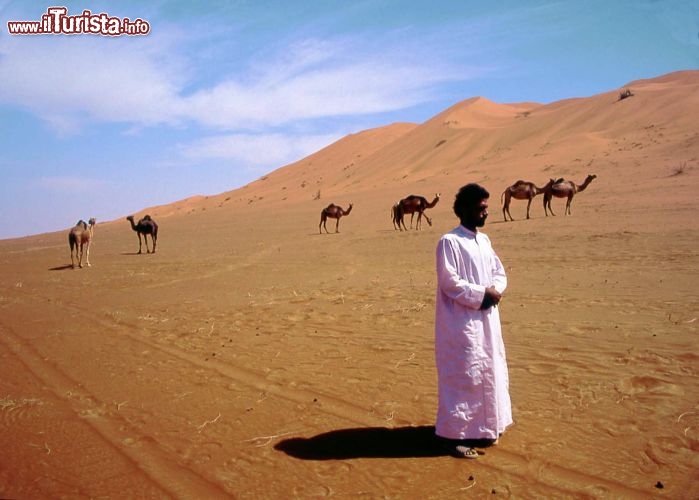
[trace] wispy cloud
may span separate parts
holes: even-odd
[[[179,65],[177,58],[169,53],[166,44],[144,38],[137,47],[134,40],[115,40],[87,35],[74,36],[0,38],[0,100],[32,111],[48,122],[59,127],[65,124],[70,130],[80,123],[119,122],[144,124],[173,123],[182,112],[178,108],[178,88],[179,80],[176,70]]]
[[[413,52],[403,53],[390,45],[377,52],[366,40],[347,38],[331,40],[304,39],[273,50],[265,49],[263,61],[253,52],[238,71],[215,75],[214,79],[198,83],[191,94],[184,90],[197,79],[197,60],[184,57],[187,51],[172,33],[165,33],[134,39],[110,39],[92,36],[58,37],[12,37],[0,39],[0,100],[30,109],[59,130],[72,133],[78,124],[119,122],[144,126],[192,123],[219,130],[251,130],[321,117],[358,115],[391,111],[416,105],[434,97],[438,84],[465,77],[440,63],[438,57],[420,58]]]
[[[259,135],[241,134],[232,134],[205,138],[188,145],[180,147],[184,156],[194,160],[222,159],[234,161],[239,164],[251,167],[263,167],[278,166],[294,161],[320,149],[339,139],[340,135],[314,135],[292,136],[281,134],[263,134]]]

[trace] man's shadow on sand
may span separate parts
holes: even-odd
[[[363,458],[390,458],[433,457],[450,455],[448,451],[436,435],[434,426],[419,426],[415,427],[386,428],[382,427],[341,429],[321,434],[308,438],[292,438],[281,441],[273,447],[293,457],[306,460],[333,460]],[[474,442],[474,446],[481,444]]]

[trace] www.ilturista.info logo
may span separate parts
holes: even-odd
[[[41,21],[7,21],[9,34],[17,35],[66,34],[70,35],[79,34],[90,34],[111,36],[130,35],[147,35],[150,31],[150,24],[139,18],[133,21],[128,18],[111,17],[104,13],[94,14],[90,10],[85,10],[79,15],[67,15],[68,9],[64,7],[51,7],[47,9],[47,13],[42,15]]]

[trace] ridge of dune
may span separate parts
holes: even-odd
[[[633,97],[621,100],[619,88],[586,97],[575,97],[544,104],[528,102],[500,104],[483,97],[473,97],[457,103],[422,123],[395,123],[350,134],[306,157],[277,169],[242,187],[206,197],[193,197],[149,210],[156,216],[188,213],[235,204],[254,205],[286,205],[298,203],[341,201],[363,192],[384,191],[400,193],[430,183],[438,187],[450,184],[454,175],[505,182],[509,179],[530,178],[546,180],[552,171],[584,177],[585,166],[592,168],[599,163],[602,172],[631,149],[650,148],[666,151],[679,139],[692,151],[694,118],[699,112],[699,71],[691,70],[631,82],[621,87],[632,91]],[[687,160],[696,156],[687,151]]]
[[[499,104],[484,97],[478,96],[457,103],[430,120],[458,129],[467,128],[491,128],[502,127],[518,116],[538,106],[537,104],[528,105],[524,103],[514,104]]]

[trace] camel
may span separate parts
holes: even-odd
[[[399,229],[403,230],[402,227],[407,231],[404,221],[404,216],[407,214],[411,214],[411,230],[412,228],[412,219],[415,213],[419,214],[416,224],[416,230],[421,229],[421,220],[424,214],[424,216],[430,226],[432,225],[432,220],[423,212],[429,208],[433,208],[438,202],[440,198],[440,193],[437,193],[432,202],[428,202],[424,197],[416,195],[411,195],[399,201],[397,211],[395,218],[397,220]]]
[[[400,224],[399,207],[400,201],[392,205],[391,213],[394,230],[401,229]],[[432,219],[425,214],[423,214],[429,225],[432,226]],[[414,215],[414,211],[411,215],[411,229],[412,227]]]
[[[68,237],[71,255],[71,264],[74,269],[75,267],[75,259],[78,259],[78,265],[81,269],[82,267],[83,252],[85,254],[87,266],[90,267],[91,265],[89,261],[89,251],[96,222],[96,218],[90,218],[87,224],[81,219],[69,232]]]
[[[349,215],[352,209],[353,205],[350,203],[348,208],[345,212],[341,207],[332,203],[321,211],[321,217],[319,225],[319,233],[322,234],[321,225],[325,230],[327,234],[328,232],[326,222],[328,218],[336,219],[336,225],[335,232],[339,234],[339,221],[341,217]]]
[[[158,224],[148,215],[146,215],[135,224],[133,215],[126,217],[126,218],[131,224],[132,229],[137,232],[139,243],[139,249],[138,254],[142,254],[142,248],[141,235],[143,235],[143,239],[146,245],[147,253],[151,253],[148,246],[147,235],[150,235],[153,243],[153,249],[152,253],[156,253],[156,247],[158,231]]]
[[[543,187],[537,187],[534,183],[522,180],[519,180],[505,190],[501,196],[501,203],[504,196],[503,212],[504,220],[508,222],[508,216],[511,221],[514,221],[509,209],[511,199],[528,200],[526,218],[530,219],[530,207],[533,199],[536,195],[547,192],[556,181],[554,179],[550,179],[548,183]]]
[[[551,215],[555,215],[551,207],[551,201],[552,197],[567,198],[565,214],[571,214],[570,206],[575,193],[584,191],[587,187],[597,176],[594,174],[589,174],[581,185],[577,185],[570,181],[559,179],[552,185],[548,192],[544,193],[544,207],[546,216],[548,216],[548,211],[551,211]]]

